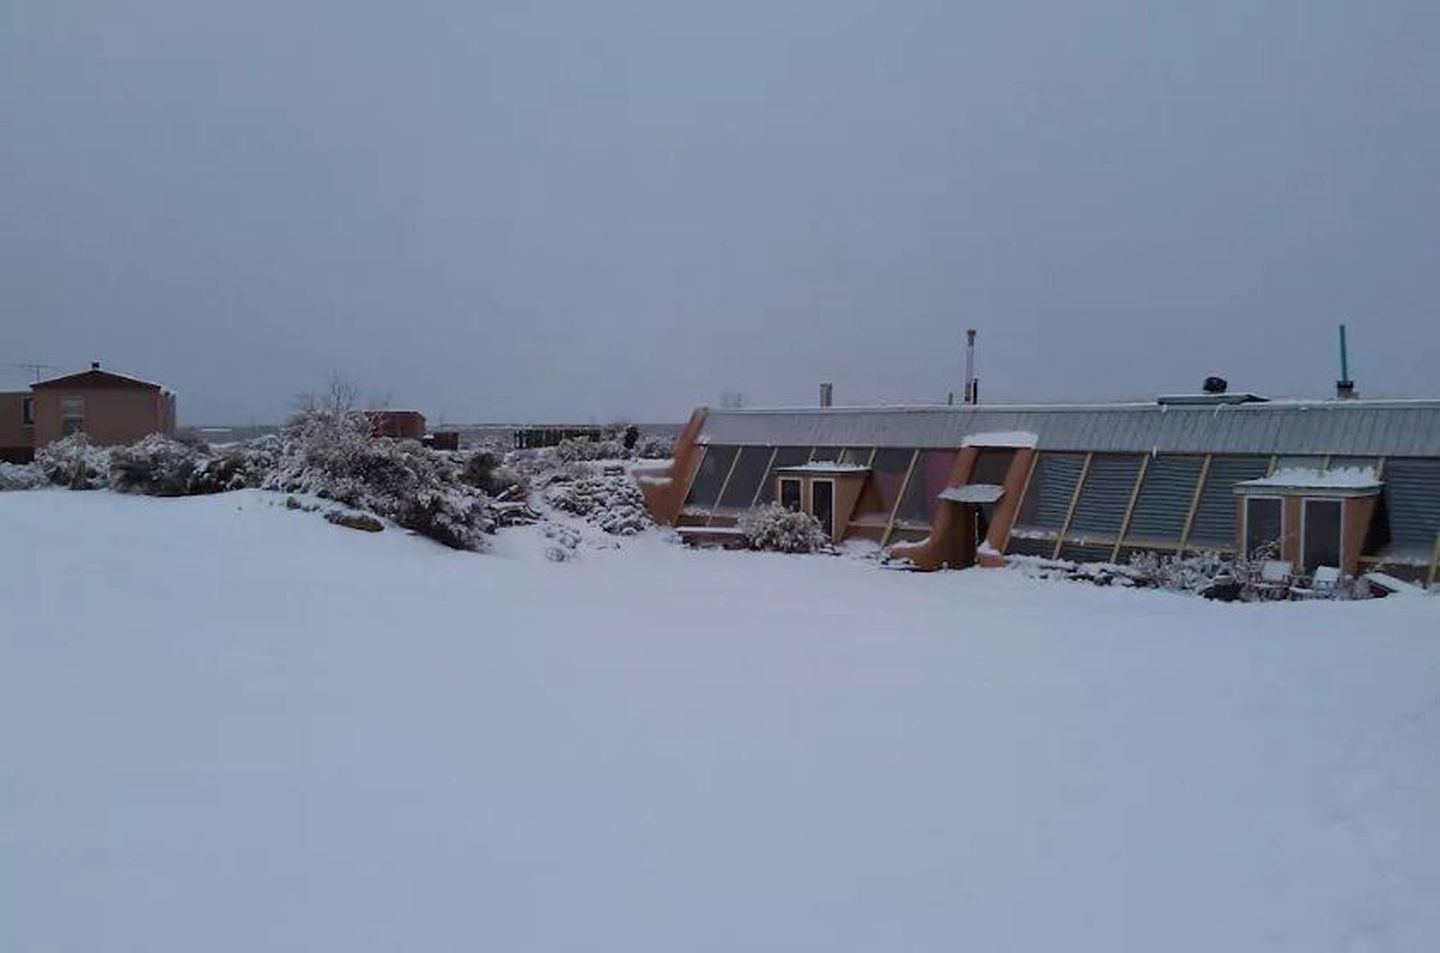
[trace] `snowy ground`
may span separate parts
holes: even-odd
[[[453,552],[392,529],[374,536],[334,527],[255,492],[174,501],[42,490],[0,495],[0,951],[667,951],[1434,951],[1440,940],[1440,598],[1246,607],[1032,580],[1007,572],[899,574],[856,559],[689,552],[649,536],[553,565],[536,528],[509,532],[490,556]]]

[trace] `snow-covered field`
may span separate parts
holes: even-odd
[[[984,951],[1427,951],[1440,949],[1440,599],[1244,606],[1032,580],[1003,570],[923,575],[884,571],[863,560],[685,551],[652,535],[550,564],[538,528],[506,531],[490,555],[455,552],[392,529],[374,536],[337,528],[255,491],[177,500],[44,491],[0,495],[0,951],[19,953],[134,951]]]

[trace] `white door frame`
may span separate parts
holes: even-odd
[[[812,477],[807,480],[808,486],[805,493],[806,510],[811,516],[815,516],[814,509],[814,486],[818,483],[826,483],[830,485],[831,507],[830,526],[827,531],[827,535],[833,539],[835,535],[836,519],[836,479],[829,477]]]

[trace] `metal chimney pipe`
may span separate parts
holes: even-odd
[[[979,400],[976,392],[974,370],[974,357],[976,330],[972,328],[966,330],[966,353],[963,403],[974,404]]]
[[[1352,399],[1356,397],[1354,382],[1350,378],[1348,370],[1348,354],[1346,325],[1342,323],[1339,327],[1339,338],[1341,373],[1341,377],[1336,383],[1336,393],[1337,399]]]
[[[820,405],[822,408],[827,407],[831,407],[833,403],[833,384],[828,382],[822,382],[820,385]]]

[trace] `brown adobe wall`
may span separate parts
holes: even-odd
[[[987,531],[986,543],[994,553],[977,553],[977,564],[988,568],[999,568],[1005,565],[1004,550],[1012,527],[1017,517],[1031,469],[1036,456],[1034,448],[1017,448],[1003,483],[1004,494],[997,504]]]
[[[0,393],[0,460],[17,463],[26,462],[33,457],[34,445],[33,426],[25,425],[23,421],[23,402],[32,395],[27,391]]]
[[[36,389],[33,394],[35,419],[34,444],[38,449],[62,437],[61,402],[63,398],[80,397],[84,399],[84,430],[90,443],[101,446],[131,444],[153,433],[173,433],[174,402],[172,397],[155,388],[131,388],[109,387],[80,389],[47,387]]]
[[[902,543],[890,547],[889,554],[891,558],[909,560],[918,570],[929,571],[948,566],[962,568],[974,563],[973,540],[973,511],[970,507],[942,502],[938,507],[928,537],[916,543]],[[963,485],[968,479],[979,451],[974,447],[966,447],[958,453],[946,486]]]
[[[695,410],[676,444],[674,459],[668,467],[639,472],[637,479],[647,508],[653,520],[662,525],[675,525],[680,517],[688,487],[698,466],[703,448],[697,441],[707,415],[705,407]]]

